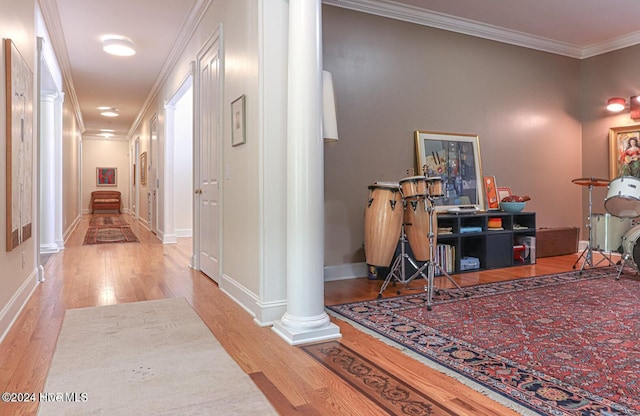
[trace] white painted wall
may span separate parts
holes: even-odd
[[[175,232],[177,237],[192,236],[193,212],[193,127],[192,116],[193,90],[191,87],[181,98],[176,104],[175,108],[174,133],[174,220]]]

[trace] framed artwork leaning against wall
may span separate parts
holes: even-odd
[[[418,173],[442,182],[442,194],[436,198],[434,204],[437,213],[460,207],[473,207],[477,210],[485,211],[485,190],[483,182],[479,144],[478,135],[421,131],[415,131],[415,138],[417,169]]]

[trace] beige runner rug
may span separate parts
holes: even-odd
[[[266,398],[250,378],[227,353],[184,298],[167,300],[160,300],[67,310],[40,401],[39,415],[242,415],[266,415],[277,414]]]

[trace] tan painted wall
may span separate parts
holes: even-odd
[[[130,175],[129,142],[125,141],[103,140],[90,140],[84,139],[82,147],[82,175],[83,179],[82,198],[82,209],[84,213],[91,210],[90,204],[91,192],[97,190],[116,190],[121,192],[122,209],[129,208],[129,181]],[[117,168],[117,187],[97,187],[96,182],[96,167],[113,167]]]
[[[325,145],[326,265],[337,265],[363,261],[363,215],[368,186],[376,181],[397,181],[408,175],[405,170],[415,167],[413,131],[418,130],[475,134],[479,136],[483,173],[495,175],[498,186],[511,186],[514,193],[532,195],[532,200],[526,208],[537,213],[538,226],[577,226],[583,223],[581,189],[570,181],[583,175],[581,123],[580,60],[573,59],[325,5],[323,9],[324,68],[333,74],[340,142]]]
[[[585,177],[609,178],[609,140],[608,136],[609,128],[634,125],[640,125],[640,120],[632,120],[628,111],[616,114],[612,114],[605,109],[607,99],[613,97],[623,97],[628,101],[630,97],[640,93],[640,79],[637,74],[636,66],[640,59],[640,45],[586,59],[582,63],[582,72],[581,76],[583,97],[583,150],[582,154],[583,166],[583,173]],[[593,213],[605,213],[604,202],[608,192],[607,187],[599,187],[593,189]],[[588,193],[586,188],[583,192],[583,217],[588,216]],[[587,233],[583,229],[583,237]]]

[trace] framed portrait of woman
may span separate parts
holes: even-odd
[[[611,128],[609,132],[610,174],[610,179],[614,179],[621,176],[630,176],[640,178],[640,125],[634,125],[632,126],[627,126]]]

